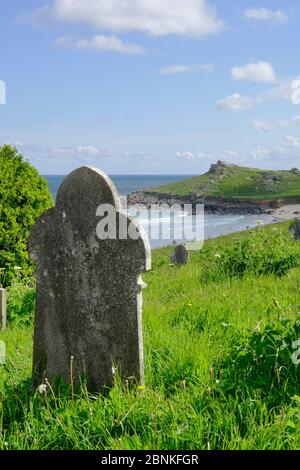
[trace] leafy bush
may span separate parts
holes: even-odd
[[[27,244],[31,228],[39,215],[52,205],[52,199],[45,179],[39,176],[37,170],[32,167],[17,150],[8,145],[0,147],[0,285],[5,287],[11,284],[13,280],[21,276],[25,278],[33,273],[33,265],[29,258]]]
[[[217,268],[222,273],[230,277],[235,276],[241,276],[248,272],[250,272],[261,275],[266,274],[272,274],[279,276],[286,274],[288,270],[299,265],[300,261],[300,253],[299,248],[295,242],[292,242],[288,234],[277,234],[276,238],[271,235],[267,238],[255,233],[250,235],[246,238],[240,239],[225,249],[218,259]]]
[[[256,330],[248,338],[243,338],[239,335],[235,336],[232,341],[231,349],[221,362],[222,378],[222,387],[225,392],[235,394],[240,391],[259,390],[267,401],[273,406],[278,405],[285,401],[289,401],[293,395],[299,393],[300,369],[299,361],[300,343],[300,320],[294,321],[287,319],[278,319],[272,321],[260,331]]]
[[[16,283],[9,287],[8,292],[8,303],[7,307],[8,313],[8,321],[15,324],[22,325],[28,325],[32,322],[34,314],[35,298],[35,289],[29,286],[20,283]]]

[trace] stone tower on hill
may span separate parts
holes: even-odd
[[[217,169],[221,167],[225,167],[226,166],[226,162],[221,160],[218,160],[216,164],[211,164],[209,172],[213,172],[217,170]]]

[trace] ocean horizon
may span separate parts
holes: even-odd
[[[266,214],[258,215],[247,215],[243,214],[227,215],[204,214],[204,239],[215,238],[219,236],[253,228],[258,224],[267,224],[272,223],[273,217]],[[162,185],[186,179],[196,175],[109,175],[116,186],[118,191],[121,196],[127,196],[132,192]],[[165,211],[158,218],[148,217],[144,214],[136,217],[147,233],[152,248],[157,248],[169,245],[174,241],[174,235],[171,230],[169,239],[162,239],[162,234],[165,226],[170,224],[172,214]],[[49,189],[55,202],[56,195],[59,187],[66,175],[43,175],[46,179],[48,183]],[[159,239],[151,237],[151,232],[156,225],[160,224],[161,230]],[[189,218],[189,222],[191,227],[195,228],[196,218]],[[187,241],[183,238],[175,240],[179,243]]]
[[[119,194],[123,196],[127,196],[134,191],[146,189],[186,179],[196,175],[108,175],[112,180],[117,188]],[[54,199],[55,200],[58,189],[63,180],[67,175],[42,175],[46,178],[51,193]]]

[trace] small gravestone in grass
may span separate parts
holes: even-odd
[[[189,253],[186,247],[182,244],[177,246],[176,247],[170,258],[171,263],[173,263],[177,265],[184,265],[188,263],[189,259]]]
[[[142,299],[141,290],[144,284],[138,275],[151,267],[151,253],[147,237],[142,229],[121,210],[119,197],[115,187],[109,178],[99,170],[91,167],[81,167],[67,176],[59,189],[55,207],[45,212],[38,220],[32,229],[29,246],[31,258],[36,262],[37,291],[33,359],[33,380],[35,387],[43,383],[45,377],[52,383],[58,378],[77,387],[83,377],[90,391],[101,391],[104,387],[113,385],[115,370],[125,380],[133,380],[143,384],[143,357],[141,317],[142,311]]]
[[[289,229],[289,231],[292,235],[295,241],[296,240],[300,240],[300,219],[296,219],[290,224]]]
[[[5,330],[6,329],[7,311],[7,293],[6,289],[0,288],[0,332]],[[5,365],[5,344],[4,342],[0,340],[0,366]]]
[[[0,340],[0,364],[1,366],[6,364],[6,346],[4,342]]]
[[[3,330],[5,330],[6,326],[7,314],[7,293],[6,289],[0,288],[0,331]]]

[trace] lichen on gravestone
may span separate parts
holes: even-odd
[[[113,385],[116,369],[123,380],[143,382],[142,305],[142,283],[140,273],[149,270],[151,265],[151,253],[146,233],[128,215],[122,212],[117,191],[111,180],[100,170],[90,167],[81,167],[66,177],[58,192],[55,206],[44,213],[32,228],[29,246],[30,256],[36,263],[37,292],[34,337],[33,366],[33,382],[36,387],[44,382],[45,377],[54,384],[56,377],[78,386],[83,377],[90,391],[101,391],[104,387]],[[98,217],[104,204],[115,209],[115,213],[110,216],[109,222],[116,220],[116,238],[99,239],[97,228],[104,218]],[[121,236],[121,226],[135,229],[136,239]]]

